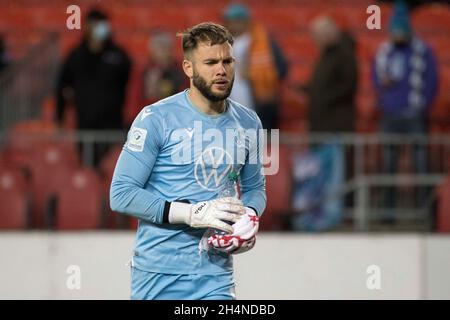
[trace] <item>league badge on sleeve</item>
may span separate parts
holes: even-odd
[[[133,127],[130,131],[128,139],[127,147],[131,150],[137,152],[142,152],[144,148],[145,141],[147,133],[147,130],[141,128]]]

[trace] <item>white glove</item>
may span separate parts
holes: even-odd
[[[212,228],[221,230],[231,234],[233,230],[232,226],[224,221],[235,222],[245,213],[245,208],[239,199],[232,197],[228,197],[226,198],[221,198],[209,201],[206,201],[195,204],[189,204],[178,202],[172,202],[170,206],[169,217],[169,222],[173,224],[184,223],[196,228]]]
[[[245,207],[245,214],[232,226],[234,231],[231,235],[217,235],[219,234],[211,235],[208,239],[208,245],[219,251],[231,254],[236,254],[246,252],[254,247],[256,240],[256,233],[258,232],[259,224],[259,218],[251,208]]]

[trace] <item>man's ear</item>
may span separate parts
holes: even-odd
[[[185,59],[184,58],[182,65],[184,73],[186,74],[189,79],[192,79],[193,77],[193,65],[192,61]]]

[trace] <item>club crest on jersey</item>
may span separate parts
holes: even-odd
[[[210,191],[216,191],[222,183],[225,177],[233,168],[233,160],[230,154],[225,149],[218,147],[209,147],[200,154],[195,163],[194,172],[195,178],[198,184],[203,188]]]

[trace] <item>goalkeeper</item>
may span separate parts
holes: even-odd
[[[142,109],[133,123],[115,169],[110,192],[111,208],[115,211],[137,217],[139,222],[131,267],[131,299],[224,299],[235,299],[232,254],[244,252],[254,247],[259,218],[266,206],[265,180],[259,155],[260,145],[257,132],[261,129],[261,123],[255,112],[229,99],[234,79],[233,38],[224,27],[213,23],[201,23],[181,33],[184,58],[182,67],[190,82],[190,88]],[[230,171],[239,173],[241,198],[218,197],[218,192]],[[217,233],[207,238],[207,250],[202,250],[203,238],[211,228],[223,231],[224,235]]]

